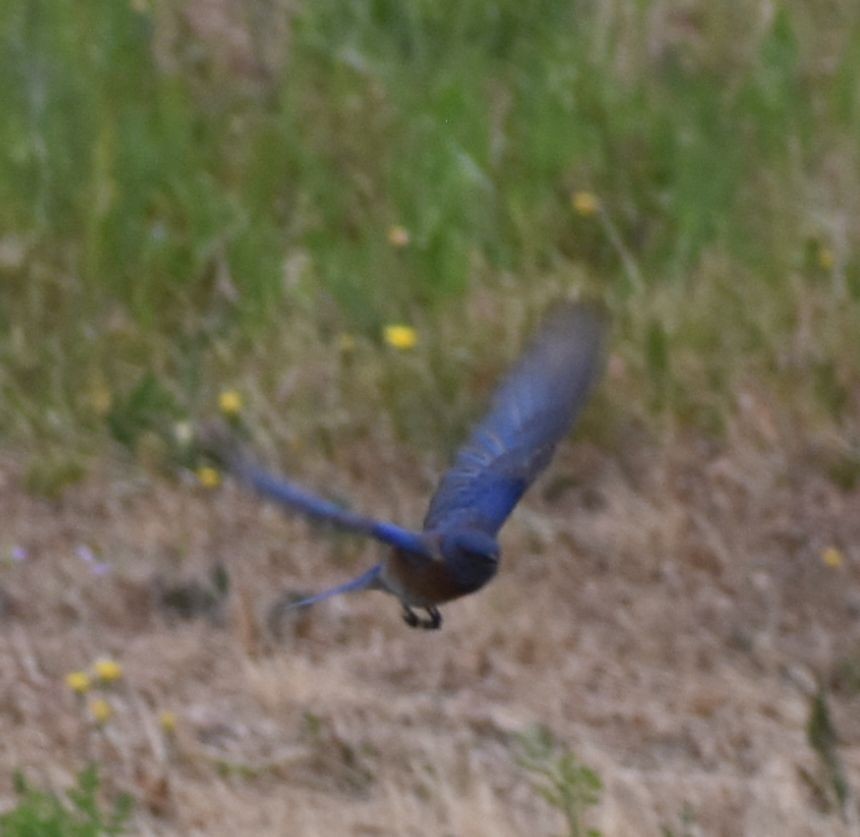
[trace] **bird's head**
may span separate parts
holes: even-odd
[[[480,531],[467,529],[446,533],[441,537],[440,545],[443,558],[460,585],[469,592],[479,589],[497,573],[500,557],[500,550],[496,540]]]

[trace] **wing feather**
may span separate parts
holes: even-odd
[[[585,405],[602,369],[607,320],[603,308],[595,303],[559,303],[549,312],[537,334],[496,392],[487,414],[458,453],[452,466],[442,479],[432,499],[424,523],[425,530],[474,528],[495,536],[508,516],[531,483],[548,464],[558,443],[569,430]]]

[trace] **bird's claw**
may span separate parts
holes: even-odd
[[[422,624],[422,627],[429,630],[438,630],[442,624],[442,616],[439,610],[434,607],[428,607],[427,611],[430,618]]]
[[[411,608],[404,606],[403,618],[407,625],[413,628],[418,628],[426,630],[436,630],[440,628],[442,624],[442,616],[439,610],[433,606],[425,608],[429,616],[429,619],[421,619]]]

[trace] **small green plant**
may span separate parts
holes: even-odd
[[[844,813],[850,792],[842,762],[838,752],[838,736],[833,722],[825,689],[821,687],[811,699],[806,731],[808,742],[820,760],[820,777],[811,779],[816,786],[827,808],[836,808]]]
[[[100,781],[97,768],[91,765],[78,775],[77,785],[62,796],[33,787],[20,772],[15,776],[15,788],[19,798],[15,808],[0,816],[0,833],[6,837],[98,837],[122,834],[131,811],[132,801],[128,795],[122,794],[117,797],[110,808],[105,811],[99,799]]]
[[[598,803],[603,785],[599,776],[594,770],[579,762],[575,754],[565,746],[556,741],[551,732],[543,726],[538,726],[518,737],[517,763],[529,773],[538,794],[563,814],[567,823],[569,837],[600,837],[600,832],[585,825],[586,810]]]

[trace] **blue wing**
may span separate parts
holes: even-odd
[[[559,303],[547,316],[536,336],[495,394],[489,411],[457,454],[454,464],[444,476],[431,502],[424,524],[425,531],[473,528],[495,536],[527,488],[550,461],[556,445],[569,430],[584,406],[601,372],[606,331],[606,318],[602,308],[594,303]]]
[[[380,577],[383,565],[377,564],[362,575],[352,580],[319,593],[289,604],[286,609],[290,609],[308,606],[341,594],[365,590],[382,589]]]
[[[228,466],[232,473],[258,491],[261,495],[319,522],[328,523],[343,529],[365,535],[401,549],[423,555],[429,555],[425,539],[419,534],[392,524],[356,514],[330,501],[313,494],[286,480],[278,478],[246,461],[234,453],[228,457]]]

